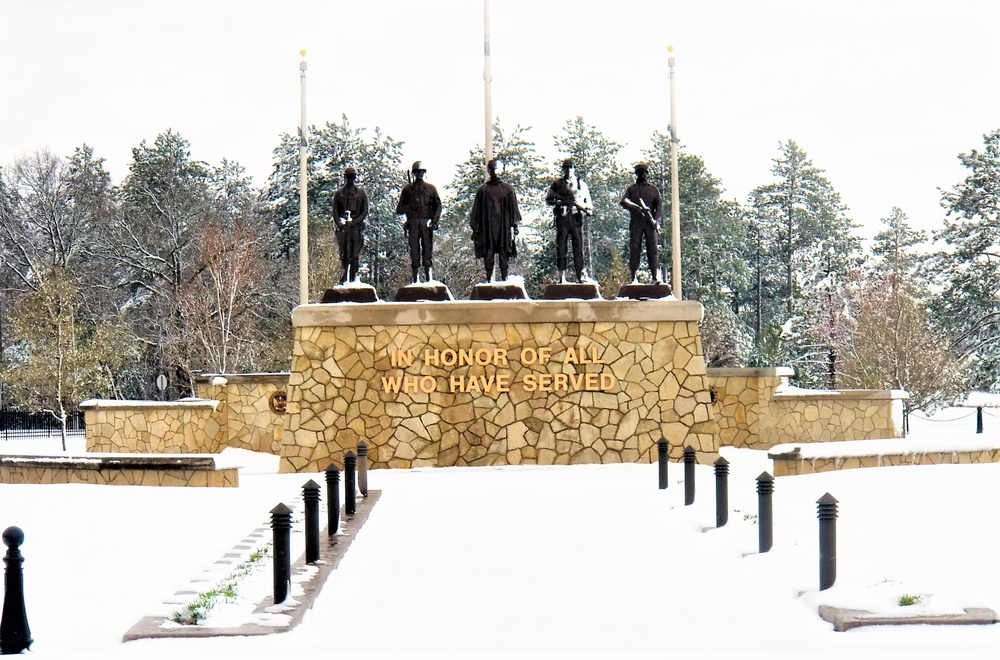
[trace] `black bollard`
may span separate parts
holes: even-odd
[[[837,558],[836,547],[836,539],[837,501],[830,493],[826,493],[818,501],[820,569],[820,591],[832,587],[836,579]]]
[[[284,503],[280,503],[271,510],[271,525],[273,536],[273,595],[275,604],[281,603],[288,597],[290,585],[291,573],[290,548],[291,511]]]
[[[319,526],[320,485],[310,479],[303,487],[304,512],[305,516],[306,564],[314,564],[320,557]]]
[[[328,498],[328,536],[332,537],[335,536],[339,528],[340,514],[340,471],[334,464],[330,464],[325,470]]]
[[[15,526],[10,526],[2,534],[3,542],[9,549],[4,557],[5,571],[5,584],[2,617],[0,621],[0,654],[19,654],[30,647],[33,641],[30,636],[24,601],[22,564],[23,558],[19,550],[24,538],[22,530]]]
[[[728,485],[729,463],[725,458],[720,456],[714,464],[716,480],[716,528],[725,526],[728,521]]]
[[[686,446],[683,453],[684,469],[685,505],[690,505],[694,503],[695,497],[695,451],[691,446]]]
[[[356,489],[355,485],[356,471],[356,457],[353,452],[349,451],[345,454],[344,461],[344,484],[345,492],[344,497],[345,515],[354,516],[356,509]]]
[[[662,438],[657,442],[658,450],[658,489],[666,489],[668,486],[668,461],[669,445],[667,440]]]
[[[976,433],[979,434],[983,433],[984,428],[983,423],[983,407],[977,407],[977,414]]]
[[[774,488],[774,481],[772,476],[765,471],[757,477],[758,506],[759,552],[764,553],[769,551],[773,544],[773,517],[772,496]]]
[[[367,477],[368,473],[367,466],[368,446],[363,440],[359,440],[357,447],[357,469],[358,487],[363,497],[367,497],[368,493],[368,488]]]

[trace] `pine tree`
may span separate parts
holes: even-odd
[[[793,140],[780,144],[781,154],[773,162],[772,173],[778,180],[753,190],[750,198],[757,289],[754,322],[758,348],[768,344],[764,337],[777,335],[765,327],[781,328],[781,361],[797,367],[801,384],[830,383],[834,321],[842,304],[837,290],[856,261],[858,242],[839,196],[824,175]],[[780,279],[769,274],[781,272]]]
[[[1000,129],[984,135],[984,149],[958,155],[959,159],[969,172],[964,180],[947,191],[942,191],[942,206],[947,212],[943,229],[935,234],[935,239],[945,242],[948,247],[935,255],[931,271],[945,286],[932,303],[934,317],[954,338],[954,344],[958,359],[967,364],[970,386],[979,389],[993,389],[1000,386],[1000,252]]]
[[[722,182],[707,171],[703,158],[682,151],[678,156],[679,207],[681,244],[681,276],[684,298],[700,301],[706,308],[702,331],[706,359],[711,366],[736,366],[748,359],[750,342],[746,341],[748,330],[737,315],[749,293],[752,273],[746,256],[748,227],[743,210],[737,202],[723,199]],[[651,147],[643,152],[649,166],[651,182],[659,188],[664,203],[663,220],[661,224],[660,268],[669,274],[672,269],[672,245],[670,216],[671,184],[670,137],[658,132],[651,138]]]

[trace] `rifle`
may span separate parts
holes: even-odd
[[[625,205],[636,209],[640,211],[645,219],[651,223],[655,231],[659,231],[659,225],[656,221],[652,212],[649,208],[644,199],[640,198],[638,205],[629,198],[625,198],[624,201]]]

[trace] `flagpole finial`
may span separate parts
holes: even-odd
[[[301,49],[303,50],[300,50],[300,55],[304,58],[306,55],[307,51],[305,49]]]
[[[674,46],[672,45],[668,45],[667,49],[669,53],[673,53],[674,50]]]

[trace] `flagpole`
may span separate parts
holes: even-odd
[[[308,184],[307,161],[307,151],[308,141],[306,125],[306,75],[307,65],[305,60],[306,50],[302,49],[300,53],[303,59],[300,64],[301,98],[301,119],[299,134],[300,175],[299,179],[300,191],[300,219],[299,223],[300,235],[300,267],[299,271],[300,279],[300,304],[306,305],[309,301],[308,250],[308,219],[307,188]]]
[[[672,273],[671,282],[673,294],[679,301],[682,297],[680,247],[681,243],[680,234],[679,197],[678,148],[679,141],[677,134],[675,92],[674,71],[675,61],[673,55],[673,46],[668,46],[668,51],[670,55],[668,59],[670,90],[670,146],[671,168],[671,207],[672,259]]]
[[[483,75],[485,87],[485,140],[484,145],[485,160],[487,164],[493,159],[492,130],[492,109],[491,86],[492,81],[491,66],[490,21],[490,7],[489,0],[484,0],[484,71]]]

